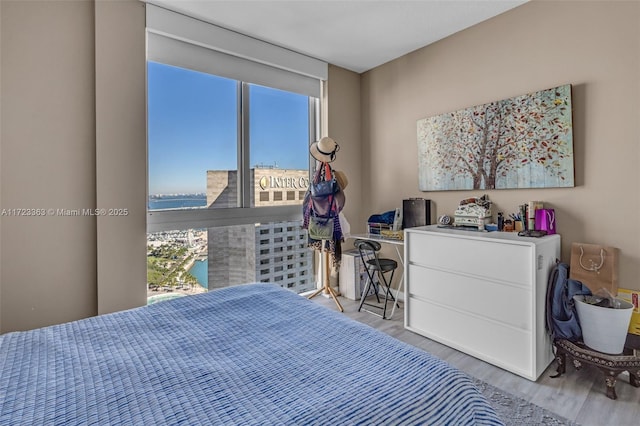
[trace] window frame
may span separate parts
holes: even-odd
[[[149,210],[147,204],[147,233],[153,233],[163,231],[203,228],[273,222],[302,220],[302,204],[294,205],[251,207],[250,202],[251,189],[253,184],[251,180],[250,151],[250,134],[249,130],[250,120],[249,88],[250,84],[245,82],[238,82],[238,138],[237,142],[238,158],[238,175],[240,179],[240,184],[238,190],[238,208],[218,208],[214,209],[206,208],[166,210]],[[309,126],[308,145],[319,139],[320,109],[320,99],[308,96],[308,120]],[[309,178],[311,178],[312,160],[310,155],[308,161]],[[147,182],[147,199],[149,194]],[[148,100],[148,85],[146,99]],[[147,147],[149,142],[147,136]]]

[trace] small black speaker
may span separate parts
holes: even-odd
[[[418,198],[403,199],[403,229],[421,226],[430,225],[431,223],[431,201],[426,199]]]

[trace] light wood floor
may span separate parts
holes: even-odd
[[[345,309],[345,315],[360,322],[367,324],[400,340],[424,350],[446,361],[457,368],[498,388],[520,397],[570,420],[586,426],[590,425],[599,426],[609,425],[616,426],[640,426],[640,389],[630,386],[627,374],[619,375],[616,390],[618,399],[614,401],[606,397],[603,375],[598,369],[586,367],[577,372],[571,365],[567,365],[567,373],[559,378],[552,379],[549,376],[555,373],[555,361],[550,365],[537,382],[533,382],[409,331],[404,328],[404,311],[397,308],[392,320],[385,320],[366,312],[357,312],[358,303],[342,297],[338,298]],[[329,309],[338,310],[333,300],[323,295],[319,295],[311,299]]]

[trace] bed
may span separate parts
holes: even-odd
[[[434,356],[310,301],[276,285],[256,283],[226,288],[116,313],[34,330],[0,335],[0,425],[150,425],[179,424],[190,425],[235,424],[286,425],[405,424],[502,425],[493,409],[467,376]]]

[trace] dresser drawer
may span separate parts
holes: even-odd
[[[411,330],[427,337],[525,377],[533,380],[537,378],[532,366],[532,333],[520,330],[487,319],[481,318],[424,301],[409,297],[406,308],[406,327]]]
[[[427,300],[442,306],[446,306],[489,319],[501,322],[526,331],[531,331],[533,319],[531,299],[532,295],[531,289],[487,280],[478,276],[464,275],[416,265],[408,265],[408,271],[407,290],[410,297]]]
[[[429,267],[483,277],[495,281],[502,281],[525,287],[532,287],[534,258],[531,246],[491,241],[414,232],[408,232],[405,243],[409,247],[407,259],[409,264],[413,263]]]

